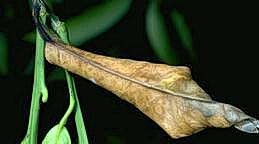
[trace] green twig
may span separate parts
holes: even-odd
[[[39,120],[40,100],[42,97],[42,102],[46,102],[48,98],[48,92],[47,88],[45,84],[44,63],[44,50],[45,44],[37,29],[36,34],[36,53],[35,60],[34,79],[33,90],[32,94],[31,105],[30,111],[29,122],[26,135],[23,141],[22,140],[22,144],[37,144],[38,122]],[[44,24],[46,21],[47,14],[45,9],[41,8],[40,13],[40,18]]]
[[[72,81],[73,87],[73,89],[75,89],[74,93],[75,92],[76,107],[75,112],[76,110],[75,115],[75,119],[76,127],[78,135],[78,140],[79,142],[77,143],[82,144],[88,144],[88,139],[85,126],[84,123],[84,122],[80,106],[79,100],[76,93],[76,88],[74,80]]]

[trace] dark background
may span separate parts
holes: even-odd
[[[225,1],[205,1],[199,0],[193,1],[181,0],[176,0],[173,2],[166,2],[162,5],[165,16],[170,9],[176,8],[183,13],[191,30],[193,38],[193,45],[198,57],[197,63],[191,62],[183,53],[180,65],[185,65],[191,67],[194,79],[199,83],[204,90],[210,94],[213,99],[223,102],[233,104],[252,116],[259,118],[258,101],[258,56],[258,9],[255,3],[250,3],[247,1],[234,1],[226,3]],[[90,143],[108,143],[108,140],[115,137],[126,144],[138,143],[149,144],[197,144],[220,143],[230,143],[241,144],[245,143],[254,144],[259,142],[259,136],[254,134],[249,134],[243,133],[233,128],[221,129],[207,129],[192,136],[179,139],[172,139],[160,128],[153,122],[138,110],[129,104],[121,100],[111,93],[101,88],[82,78],[75,76],[78,93],[84,117]],[[33,44],[24,41],[20,38],[26,33],[34,29],[28,1],[8,0],[0,2],[0,10],[5,10],[6,5],[13,7],[13,14],[14,18],[8,18],[0,11],[0,31],[6,34],[9,46],[9,59],[10,73],[6,76],[0,76],[1,104],[2,109],[1,120],[1,133],[3,133],[1,140],[7,143],[19,143],[25,135],[28,121],[31,95],[33,80],[33,75],[25,75],[22,73],[35,51]],[[160,62],[150,47],[145,31],[145,13],[148,1],[146,0],[133,1],[133,3],[130,10],[124,18],[109,30],[81,46],[80,48],[101,54],[108,55],[112,53],[119,57],[156,62]],[[41,141],[48,130],[58,122],[67,108],[68,94],[65,81],[56,81],[48,83],[49,95],[49,101],[41,106],[39,137]],[[65,19],[78,13],[87,6],[98,4],[100,1],[65,0],[63,4],[57,5],[54,7],[56,14]],[[67,124],[69,130],[73,138],[76,139],[74,124],[71,118]],[[173,43],[175,47],[179,49],[179,40],[174,38]],[[47,64],[47,70],[53,69],[53,65]],[[169,27],[173,38],[174,36],[174,29]]]

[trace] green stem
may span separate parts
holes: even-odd
[[[69,73],[69,72],[65,70],[66,77],[70,95],[70,103],[73,98],[73,103],[74,101],[76,105],[75,110],[76,110],[75,115],[75,121],[77,129],[78,137],[79,144],[88,144],[88,140],[85,127],[83,118],[77,94],[76,89],[75,83],[73,78]],[[53,20],[52,18],[52,26],[53,28],[64,42],[67,44],[69,44],[68,32],[66,26],[64,22],[60,22],[56,16]],[[71,113],[73,109],[68,109],[67,112]],[[59,122],[61,123],[60,126],[64,126],[63,123]],[[65,115],[62,119],[66,119]],[[63,128],[61,127],[60,127],[61,129]]]
[[[59,123],[59,127],[57,133],[56,142],[57,144],[57,141],[61,132],[62,128],[64,127],[66,123],[68,118],[73,111],[75,105],[75,101],[73,93],[73,90],[69,87],[71,87],[70,80],[71,82],[71,78],[69,77],[69,73],[66,71],[65,70],[67,82],[68,84],[70,97],[69,106],[66,112],[62,118]]]
[[[75,89],[74,93],[75,91],[76,107],[75,120],[77,132],[78,134],[78,138],[79,142],[77,143],[82,144],[88,144],[88,142],[89,144],[88,139],[85,126],[84,123],[84,122],[81,110],[79,100],[77,95],[76,88],[74,80],[72,81],[73,85],[73,89]]]
[[[45,44],[38,31],[37,29],[36,31],[36,53],[35,60],[34,79],[33,90],[32,94],[31,105],[30,111],[29,122],[26,135],[24,139],[21,143],[24,144],[37,144],[38,122],[39,120],[40,103],[40,99],[42,98],[42,102],[46,102],[48,98],[48,92],[47,88],[45,84],[44,63],[44,50]],[[41,9],[40,14],[40,18],[44,24],[46,21],[47,14],[45,10],[45,9]]]

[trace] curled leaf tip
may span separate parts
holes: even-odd
[[[257,119],[253,118],[250,118],[246,119],[234,125],[234,127],[241,131],[248,133],[259,133],[259,121]]]

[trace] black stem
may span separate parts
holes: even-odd
[[[39,17],[40,13],[42,9],[48,10],[48,12],[50,11],[48,7],[47,6],[44,1],[40,0],[33,0],[32,9],[32,14],[34,22],[41,36],[45,41],[50,42],[54,42],[54,37],[51,33],[51,32],[42,22]]]

